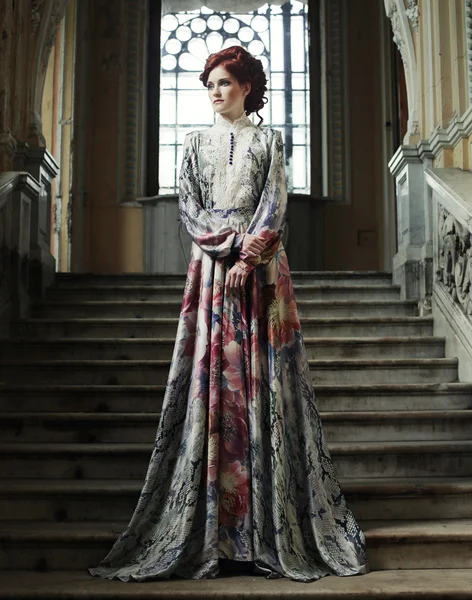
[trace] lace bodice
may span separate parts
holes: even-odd
[[[206,209],[225,214],[237,212],[246,222],[252,217],[259,201],[269,167],[271,140],[275,133],[271,128],[262,129],[254,124],[244,113],[240,118],[230,123],[220,116],[216,124],[211,128],[190,134],[190,141],[198,158],[198,173],[203,205]]]
[[[261,128],[254,125],[244,114],[232,124],[220,117],[214,126],[206,130],[189,133],[186,137],[183,152],[183,158],[179,181],[179,210],[182,221],[195,242],[211,256],[217,258],[226,257],[241,240],[238,234],[246,231],[255,235],[278,235],[283,228],[287,201],[283,144],[280,132],[270,128]]]

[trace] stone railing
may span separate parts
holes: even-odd
[[[18,318],[24,317],[28,313],[31,295],[30,266],[32,206],[38,202],[40,187],[38,183],[30,174],[23,172],[7,172],[0,174],[0,337],[8,337],[10,330],[10,324]]]
[[[435,323],[435,335],[446,337],[446,355],[459,356],[460,374],[460,381],[472,381],[472,172],[450,168],[426,169],[425,180],[431,203],[434,278],[432,290],[433,312]]]

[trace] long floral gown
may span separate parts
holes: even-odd
[[[186,135],[179,193],[180,216],[194,241],[171,366],[161,416],[145,482],[132,519],[107,556],[90,574],[127,581],[138,581],[175,575],[187,578],[216,577],[220,558],[252,562],[256,571],[271,576],[284,576],[303,581],[314,580],[331,573],[344,576],[368,572],[364,537],[346,503],[333,470],[315,401],[286,254],[280,239],[287,203],[282,137],[276,129],[256,127],[245,114],[231,124],[220,116],[214,127]],[[225,294],[224,285],[228,269],[242,257],[241,234],[245,231],[265,237],[267,246],[260,263],[249,273],[245,289]]]

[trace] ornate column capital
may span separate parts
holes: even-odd
[[[418,116],[418,109],[419,103],[418,92],[417,73],[416,54],[410,26],[411,21],[414,28],[418,27],[418,8],[416,0],[406,0],[410,6],[407,9],[403,0],[384,0],[386,13],[391,22],[393,34],[393,39],[399,49],[402,59],[404,65],[407,91],[409,114],[408,125],[408,130],[404,140],[405,145],[418,142],[421,137]]]

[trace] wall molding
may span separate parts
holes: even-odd
[[[125,42],[122,46],[122,56],[123,72],[120,79],[120,110],[122,127],[119,136],[119,142],[120,146],[118,172],[118,197],[121,205],[142,207],[135,199],[145,194],[144,185],[145,147],[144,123],[145,119],[145,81],[147,46],[146,48],[148,1],[136,0],[122,0],[122,7],[123,22],[125,26]]]
[[[467,57],[467,73],[468,83],[469,99],[469,103],[472,104],[472,0],[465,0],[465,37]]]
[[[323,155],[323,188],[322,195],[337,203],[347,204],[351,203],[350,157],[349,89],[347,4],[346,0],[322,0],[320,5],[321,35],[321,83],[322,105],[322,144],[327,150]]]

